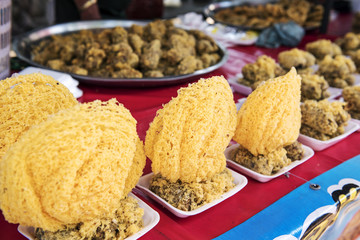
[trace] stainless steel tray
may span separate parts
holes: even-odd
[[[16,53],[17,57],[31,65],[47,69],[51,69],[47,67],[34,62],[32,59],[31,52],[33,46],[37,44],[42,40],[56,34],[66,34],[86,29],[92,30],[99,29],[112,28],[117,26],[121,26],[128,29],[133,24],[142,25],[146,25],[148,22],[141,21],[119,20],[96,20],[94,21],[87,21],[73,22],[55,25],[26,33],[17,37],[13,41],[12,48]],[[211,72],[221,67],[228,59],[228,55],[225,47],[218,43],[219,49],[219,53],[222,57],[218,63],[207,68],[196,71],[190,74],[173,76],[167,76],[159,78],[106,78],[81,75],[70,73],[68,73],[81,82],[92,84],[107,86],[139,87],[150,87],[172,85],[191,81],[201,77],[200,76]]]
[[[241,30],[253,30],[260,31],[266,29],[264,28],[254,27],[242,25],[236,25],[228,23],[218,20],[214,17],[215,13],[223,9],[232,8],[243,5],[253,6],[258,5],[263,5],[267,3],[274,3],[277,1],[273,0],[269,1],[263,0],[235,0],[233,1],[224,1],[220,2],[212,3],[206,6],[203,10],[203,12],[209,23],[219,23],[223,25],[227,26]],[[318,28],[319,26],[315,27],[304,27],[305,30],[312,30]]]

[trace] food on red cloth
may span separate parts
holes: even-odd
[[[214,16],[215,20],[223,22],[228,24],[252,28],[261,29],[271,26],[276,23],[288,22],[289,21],[294,21],[298,24],[305,27],[318,27],[320,26],[324,10],[322,5],[313,3],[305,0],[297,0],[293,1],[283,0],[276,3],[272,3],[253,5],[245,4],[233,7],[221,9],[215,12]]]
[[[292,49],[287,51],[280,52],[278,56],[278,60],[281,67],[287,71],[288,71],[293,67],[295,67],[298,73],[301,74],[308,73],[312,73],[313,69],[309,67],[314,66],[316,58],[310,53],[296,48]]]
[[[329,85],[327,81],[326,81],[324,77],[316,74],[301,74],[302,81],[301,82],[301,100],[302,102],[306,100],[322,100],[327,98],[331,95],[330,94],[328,90],[329,89]]]
[[[290,164],[293,158],[302,157],[303,152],[302,147],[297,145],[289,146],[295,143],[299,135],[299,131],[301,123],[300,102],[300,92],[301,78],[296,72],[294,67],[286,75],[271,79],[259,85],[249,96],[238,112],[238,122],[233,139],[241,146],[233,150],[231,154],[231,160],[239,163],[250,169],[262,174],[269,175],[273,174],[282,168]]]
[[[178,95],[166,104],[157,113],[146,134],[145,143],[145,152],[152,162],[151,166],[155,177],[151,180],[150,189],[168,201],[183,209],[192,210],[217,198],[234,186],[232,175],[226,167],[224,152],[232,137],[236,126],[236,108],[230,87],[225,77],[215,77],[201,79],[197,82],[179,90]],[[200,197],[194,203],[184,204],[172,199],[182,197],[191,193],[193,198]],[[177,186],[181,183],[176,196],[172,186]]]
[[[78,237],[91,239],[97,234],[103,235],[105,239],[126,237],[141,229],[143,210],[138,208],[136,201],[126,199],[127,195],[136,184],[142,174],[146,159],[142,143],[137,135],[136,126],[136,121],[125,107],[114,99],[105,102],[97,101],[77,105],[54,114],[45,121],[33,127],[23,134],[17,142],[11,146],[3,158],[0,168],[0,207],[5,218],[9,222],[39,228],[37,232],[41,235],[50,235],[74,234]]]
[[[238,113],[238,121],[236,131],[233,139],[248,150],[254,155],[263,154],[267,154],[281,147],[291,144],[298,138],[301,121],[300,104],[300,95],[301,77],[296,72],[295,68],[292,68],[290,72],[283,76],[266,81],[255,89],[248,97]]]
[[[335,56],[334,58],[328,55],[319,63],[319,68],[317,74],[324,76],[325,80],[328,82],[331,87],[342,88],[353,85],[355,81],[353,74],[355,73],[356,69],[354,62],[349,58],[345,56],[341,55]]]
[[[21,135],[25,132],[32,126],[46,120],[48,116],[57,112],[60,110],[71,107],[77,104],[77,101],[69,90],[62,84],[51,77],[40,73],[33,73],[35,74],[21,75],[15,75],[12,77],[0,81],[0,104],[1,108],[0,113],[0,160],[11,145],[17,141]]]
[[[305,135],[321,140],[325,141],[344,133],[345,127],[350,119],[350,115],[345,109],[345,103],[340,101],[330,102],[326,99],[321,101],[309,100],[305,101],[301,106],[301,112],[302,116],[301,121],[302,123],[300,132]]]
[[[65,35],[54,35],[49,39],[43,40],[32,49],[32,60],[37,63],[56,70],[82,75],[97,77],[112,78],[133,78],[154,77],[175,76],[179,75],[190,74],[198,70],[203,69],[218,63],[222,56],[219,53],[219,47],[213,39],[205,34],[197,30],[185,30],[174,26],[170,20],[157,20],[147,24],[146,26],[132,25],[128,30],[119,26],[114,28],[95,31],[89,30],[83,30],[78,32]]]
[[[352,118],[360,120],[360,86],[348,86],[350,87],[345,87],[342,92],[342,95],[346,103],[345,110],[348,111]]]
[[[241,84],[246,85],[244,86],[249,86],[253,89],[254,89],[262,82],[275,77],[282,75],[286,73],[275,61],[275,60],[270,57],[265,55],[260,55],[254,63],[249,63],[245,65],[242,69],[242,71],[243,77],[238,79],[237,81]]]
[[[325,39],[321,39],[313,42],[307,43],[305,47],[306,51],[307,51],[314,55],[318,61],[320,61],[325,58],[324,57],[328,55],[332,57],[343,54],[341,49],[338,45],[334,43],[329,40]]]

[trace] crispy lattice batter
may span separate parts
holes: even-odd
[[[145,147],[146,155],[152,160],[152,169],[155,174],[160,174],[171,182],[175,182],[179,179],[184,182],[197,182],[205,180],[224,170],[226,163],[224,152],[228,144],[234,133],[236,125],[236,107],[233,99],[233,95],[229,85],[225,78],[221,77],[213,77],[206,79],[201,79],[197,82],[179,90],[178,95],[160,109],[157,113],[146,134],[145,143]]]
[[[343,134],[348,121],[350,117],[349,113],[344,109],[345,103],[337,101],[331,103],[326,99],[318,102],[314,100],[308,100],[304,102],[301,106],[301,112],[302,116],[301,121],[302,122],[301,129],[301,133],[308,136],[321,140],[327,140],[337,136]]]
[[[350,114],[352,118],[359,119],[360,121],[360,86],[353,86],[349,87],[345,87],[342,92],[342,95],[346,103],[345,110],[347,110]]]
[[[320,26],[323,14],[323,6],[319,4],[315,4],[309,1],[303,0],[282,0],[277,3],[258,4],[258,5],[245,4],[229,8],[220,9],[214,13],[215,20],[233,25],[243,26],[251,28],[260,29],[268,27],[276,23],[288,22],[292,20],[304,27],[316,27]]]
[[[47,119],[49,115],[53,114],[62,109],[65,109],[73,106],[77,104],[77,101],[68,89],[62,84],[55,80],[51,77],[40,73],[33,73],[35,74],[23,75],[17,75],[7,79],[0,81],[0,160],[11,145],[17,141],[19,137],[33,125],[35,125]]]
[[[28,226],[40,227],[45,230],[55,231],[63,228],[64,225],[90,221],[111,216],[119,206],[119,201],[126,196],[135,185],[142,174],[146,159],[142,144],[136,132],[136,121],[125,107],[113,99],[106,102],[96,101],[78,105],[55,114],[50,118],[25,132],[16,143],[12,145],[3,158],[0,168],[0,207],[7,221]]]
[[[142,217],[144,213],[144,209],[140,208],[136,200],[131,197],[126,197],[121,200],[118,208],[112,216],[108,218],[94,219],[90,221],[66,226],[62,229],[55,232],[48,231],[38,228],[35,231],[35,240],[67,240],[90,239],[124,239],[132,235],[142,229],[143,225],[143,221]]]
[[[255,89],[249,96],[238,112],[238,121],[234,137],[233,139],[248,150],[255,156],[261,154],[265,155],[279,148],[293,143],[298,137],[301,123],[300,102],[300,97],[301,77],[296,72],[295,68],[292,68],[290,72],[283,76],[266,81]]]
[[[317,74],[324,76],[325,80],[329,83],[330,86],[339,88],[343,88],[347,86],[352,86],[355,80],[353,74],[356,70],[354,62],[349,58],[345,56],[341,55],[336,56],[333,58],[328,55],[319,63],[319,68]]]
[[[181,210],[186,211],[190,211],[198,208],[205,204],[209,203],[218,198],[223,194],[228,191],[234,187],[233,178],[231,173],[229,169],[225,169],[223,172],[216,174],[210,179],[199,182],[193,182],[189,183],[178,180],[176,182],[172,182],[163,177],[159,174],[155,175],[151,180],[149,189],[159,196],[164,199],[173,206]]]
[[[112,29],[105,29],[99,32],[86,30],[62,36],[60,35],[54,35],[49,39],[41,41],[39,45],[35,46],[32,52],[33,59],[35,62],[53,69],[76,74],[100,77],[123,78],[163,77],[164,76],[189,74],[200,69],[206,68],[217,63],[221,59],[218,46],[212,38],[197,30],[188,31],[175,27],[170,20],[166,21],[157,20],[149,23],[145,26],[133,25],[127,30],[121,27],[116,27]]]

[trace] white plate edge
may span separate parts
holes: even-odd
[[[229,198],[238,192],[246,186],[248,182],[247,178],[241,174],[229,168],[228,168],[231,172],[234,178],[234,182],[238,181],[239,183],[235,187],[231,189],[227,192],[221,195],[221,196],[210,203],[204,205],[194,210],[190,211],[184,211],[176,208],[171,205],[148,189],[148,183],[146,179],[151,177],[154,174],[152,172],[141,177],[137,185],[136,186],[148,196],[152,199],[160,204],[171,212],[175,215],[181,218],[184,218],[195,215],[207,210],[228,198]]]
[[[310,147],[302,143],[305,153],[304,159],[292,161],[291,165],[286,166],[280,170],[275,174],[271,175],[266,175],[258,173],[235,162],[229,158],[228,157],[228,153],[233,149],[239,146],[239,144],[238,143],[228,147],[225,151],[225,155],[227,160],[228,165],[241,172],[241,173],[246,175],[258,181],[263,182],[267,182],[282,175],[310,159],[314,154],[314,150]],[[305,155],[307,152],[307,156]]]
[[[144,209],[144,213],[148,213],[151,217],[152,216],[150,221],[148,225],[144,227],[138,232],[126,238],[125,240],[134,240],[139,238],[144,235],[157,225],[160,220],[160,216],[158,212],[153,209],[138,197],[130,191],[129,195],[136,199],[140,207]],[[33,227],[29,226],[18,225],[18,232],[25,237],[30,240],[34,240],[34,233],[35,229]]]

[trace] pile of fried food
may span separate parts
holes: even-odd
[[[248,97],[240,109],[237,114],[238,123],[235,131],[234,140],[241,145],[234,149],[230,154],[232,160],[252,170],[265,175],[272,175],[295,160],[300,160],[304,152],[301,145],[297,140],[301,124],[300,99],[301,78],[296,72],[295,68],[291,68],[289,72],[282,76],[268,80],[259,85]]]
[[[338,101],[330,102],[326,99],[321,101],[309,100],[305,101],[301,106],[302,119],[302,123],[300,132],[305,135],[320,140],[325,141],[340,135],[345,132],[345,127],[350,119],[350,115],[345,109],[345,103]]]
[[[360,87],[358,84],[357,86],[353,86],[345,87],[342,92],[342,96],[346,104],[345,109],[350,114],[352,118],[360,120]]]
[[[324,9],[321,4],[316,4],[311,1],[303,0],[281,0],[275,3],[260,4],[256,5],[248,4],[244,4],[233,7],[220,9],[214,13],[214,19],[221,22],[228,24],[256,29],[262,29],[271,26],[276,23],[283,23],[291,20],[306,28],[319,27],[322,21]]]
[[[250,87],[254,90],[265,81],[272,78],[283,75],[283,71],[288,71],[291,67],[295,67],[301,78],[301,100],[304,104],[301,106],[302,120],[302,126],[300,132],[305,135],[324,141],[343,134],[350,118],[349,112],[353,118],[359,118],[359,86],[354,86],[355,82],[356,65],[352,59],[342,54],[343,52],[342,47],[353,44],[353,48],[360,48],[360,38],[354,41],[355,35],[351,34],[347,34],[344,38],[334,43],[329,40],[323,39],[308,43],[305,47],[306,51],[295,48],[278,53],[278,63],[273,59],[265,55],[259,56],[257,60],[253,63],[246,64],[242,70],[243,77],[236,79],[239,83]],[[329,86],[343,89],[342,93],[345,103],[338,101],[331,103],[326,99],[330,97]],[[318,70],[314,67],[317,62]]]
[[[150,183],[150,190],[178,209],[190,211],[214,200],[234,187],[232,174],[226,167],[224,152],[234,134],[236,123],[236,108],[230,87],[226,79],[222,77],[214,77],[207,79],[202,79],[197,82],[179,90],[178,95],[160,109],[157,113],[146,134],[145,143],[145,151],[152,163],[151,167],[154,175]]]
[[[345,54],[349,56],[353,61],[356,66],[358,73],[360,69],[360,37],[359,33],[349,32],[344,35],[344,36],[339,38],[335,40],[335,43],[339,45],[344,53]]]
[[[304,101],[308,99],[321,100],[330,96],[328,89],[329,85],[323,76],[314,73],[315,70],[311,67],[315,64],[315,58],[311,53],[296,48],[281,52],[278,56],[278,64],[275,60],[268,56],[264,55],[259,56],[255,62],[247,64],[242,68],[242,73],[243,77],[236,79],[239,83],[250,87],[254,90],[264,81],[283,75],[293,67],[295,67],[297,71],[302,77],[301,86],[301,101]]]
[[[175,76],[179,75],[190,74],[198,70],[206,68],[215,64],[222,58],[222,54],[216,42],[210,37],[198,30],[185,30],[174,26],[171,20],[156,20],[144,26],[134,24],[128,29],[119,26],[112,29],[107,29],[96,31],[88,30],[84,30],[66,35],[53,35],[50,39],[42,40],[32,51],[32,60],[37,63],[52,69],[81,75],[85,75],[94,77],[115,78],[160,78],[166,76]]]
[[[137,200],[128,195],[142,174],[146,159],[142,143],[137,134],[136,121],[125,107],[114,99],[104,102],[97,100],[93,102],[79,104],[67,88],[49,76],[36,73],[31,75],[16,76],[0,81],[0,98],[1,106],[0,125],[2,137],[0,147],[0,207],[4,216],[8,222],[35,227],[35,239],[123,239],[139,231],[143,226],[143,209],[139,207]]]

